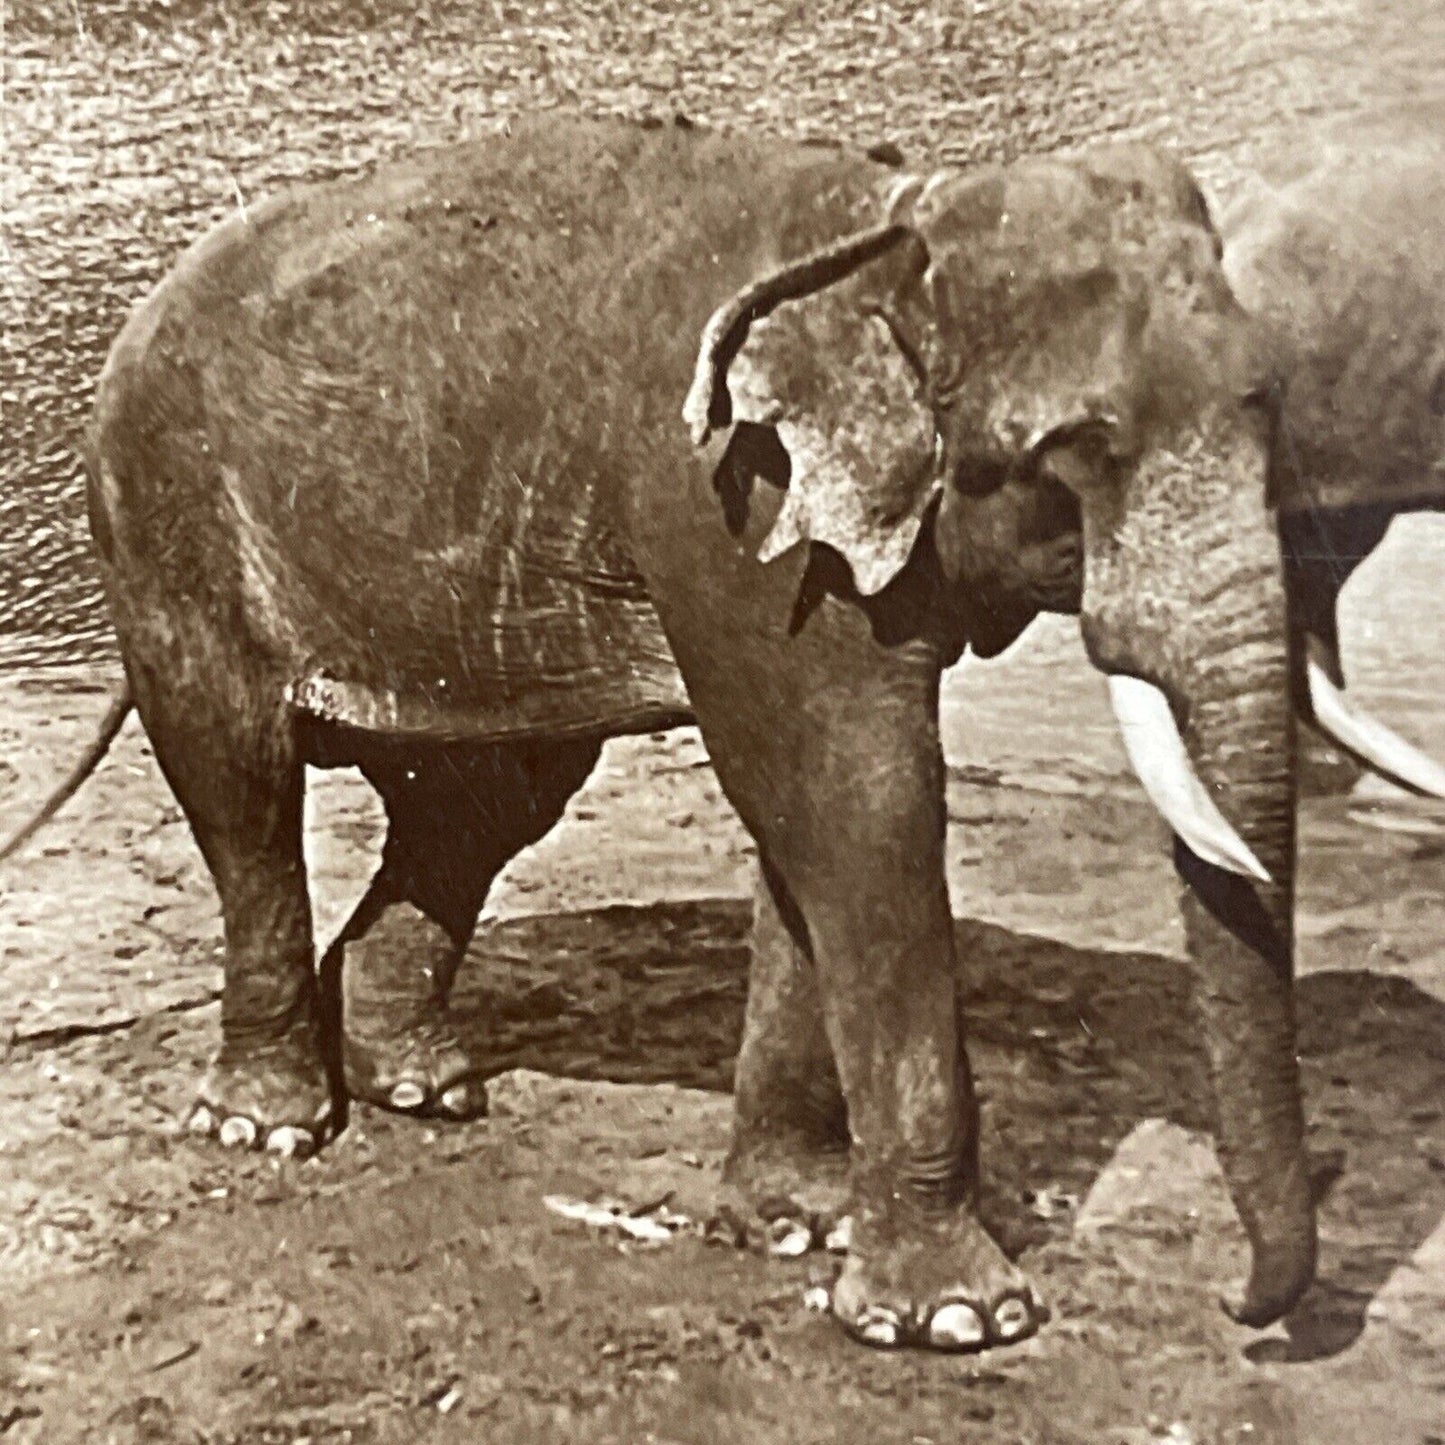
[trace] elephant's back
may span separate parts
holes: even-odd
[[[365,178],[303,189],[236,216],[194,246],[121,332],[101,380],[98,431],[124,442],[127,433],[173,430],[177,421],[204,428],[211,448],[239,473],[284,478],[289,507],[362,511],[379,528],[449,542],[447,490],[467,486],[455,469],[479,448],[504,471],[556,476],[560,449],[592,472],[652,455],[661,440],[686,444],[679,416],[703,324],[714,306],[761,269],[871,219],[879,187],[874,169],[835,152],[681,129],[553,119],[518,122],[505,133],[423,155]],[[167,417],[137,415],[164,396]]]
[[[1356,499],[1364,488],[1383,501],[1426,492],[1445,459],[1445,247],[1445,142],[1421,132],[1400,138],[1385,129],[1365,131],[1352,142],[1319,146],[1308,159],[1301,148],[1239,195],[1224,216],[1226,274],[1244,305],[1263,320],[1288,376],[1287,418],[1301,473],[1315,498],[1324,503]]]
[[[524,727],[572,726],[581,715],[650,716],[681,697],[666,645],[631,556],[621,482],[641,468],[672,476],[692,455],[680,412],[706,316],[754,271],[847,229],[881,187],[875,169],[826,150],[793,149],[681,130],[543,120],[348,182],[307,189],[236,218],[194,247],[118,339],[100,389],[95,431],[122,535],[139,518],[168,537],[160,552],[140,537],[130,554],[165,559],[164,591],[241,596],[246,623],[331,715],[460,731]]]

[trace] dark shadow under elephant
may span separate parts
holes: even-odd
[[[1032,1253],[1068,1239],[1074,1219],[1072,1207],[1039,1208],[1041,1200],[1083,1200],[1127,1137],[1143,1120],[1164,1119],[1193,1131],[1208,1131],[1211,1109],[1206,1056],[1192,1010],[1187,972],[1178,960],[1150,953],[1091,950],[961,917],[955,920],[957,949],[966,975],[964,1013],[976,1045],[988,1167],[983,1211],[1013,1252]],[[573,1078],[731,1090],[746,993],[750,909],[742,900],[698,900],[509,919],[484,927],[472,945],[454,997],[455,1019],[469,1046],[499,1072],[519,1066]],[[1347,965],[1309,973],[1299,980],[1300,1050],[1321,1214],[1320,1279],[1285,1322],[1286,1338],[1272,1337],[1249,1347],[1262,1358],[1309,1359],[1340,1353],[1360,1336],[1372,1300],[1445,1216],[1445,1003],[1405,978]],[[1325,957],[1355,949],[1345,935],[1321,945]],[[1211,1228],[1177,1217],[1174,1229]],[[1232,1230],[1226,1212],[1211,1222]]]

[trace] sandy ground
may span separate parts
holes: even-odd
[[[705,1214],[724,1148],[745,962],[749,850],[691,733],[616,743],[557,831],[501,879],[459,988],[459,1007],[499,1069],[489,1120],[443,1129],[358,1108],[339,1143],[305,1164],[224,1154],[186,1138],[177,1125],[217,1031],[217,921],[205,873],[134,723],[83,794],[0,880],[7,1065],[0,1079],[0,1439],[6,1441],[663,1441],[1334,1442],[1445,1441],[1445,815],[1403,800],[1316,798],[1307,805],[1301,911],[1301,1039],[1314,1150],[1334,1179],[1324,1208],[1322,1281],[1288,1324],[1259,1336],[1229,1324],[1214,1300],[1239,1269],[1243,1248],[1204,1133],[1207,1099],[1177,954],[1173,894],[1158,826],[1132,788],[1006,781],[984,762],[956,766],[950,784],[951,876],[985,1116],[990,1217],[1042,1286],[1054,1318],[1030,1345],[974,1360],[878,1355],[849,1344],[802,1304],[828,1260],[769,1261],[683,1235],[651,1248],[562,1219],[542,1206],[548,1194]],[[104,708],[94,674],[51,670],[0,687],[1,827],[25,813]],[[309,835],[321,935],[330,936],[363,886],[379,837],[376,801],[354,776],[318,776]]]

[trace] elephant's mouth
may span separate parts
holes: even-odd
[[[1017,532],[995,550],[1011,557],[1006,570],[1007,580],[1025,602],[1037,610],[1077,615],[1082,607],[1084,579],[1083,525],[1079,501],[1064,485],[1035,469],[1020,475],[1007,475],[994,491]],[[970,477],[967,489],[979,490],[978,476]],[[962,484],[956,477],[951,485],[962,488]]]
[[[1042,610],[1077,615],[1082,605],[1083,583],[1083,546],[1081,532],[1074,530],[1039,542],[1025,545],[1021,552],[1023,569],[1029,580],[1031,601]]]

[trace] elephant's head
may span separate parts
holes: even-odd
[[[1035,606],[1078,606],[1089,657],[1107,676],[1132,763],[1172,828],[1218,1094],[1220,1155],[1255,1252],[1252,1276],[1236,1312],[1252,1322],[1279,1315],[1309,1282],[1314,1256],[1313,1208],[1303,1152],[1291,989],[1295,784],[1286,602],[1266,475],[1276,406],[1251,325],[1224,281],[1218,240],[1197,189],[1181,167],[1149,150],[1124,149],[1085,159],[898,180],[881,224],[770,273],[717,309],[706,327],[685,414],[697,441],[737,420],[773,426],[791,458],[787,498],[760,555],[771,558],[803,540],[827,544],[847,559],[858,594],[878,594],[927,551],[960,592],[976,638],[997,576],[1010,601],[990,646],[1021,630]],[[1012,590],[1000,552],[1038,546],[1049,565],[1016,567],[1035,587]]]

